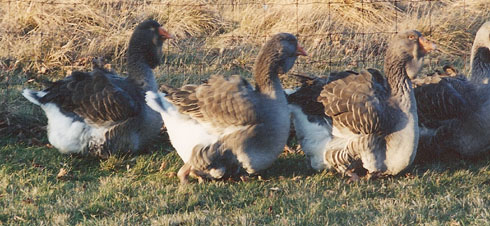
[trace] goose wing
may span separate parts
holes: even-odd
[[[133,95],[115,84],[116,80],[123,80],[112,73],[105,73],[102,71],[97,70],[91,73],[79,72],[73,72],[71,76],[51,84],[53,85],[44,91],[48,93],[39,100],[44,103],[53,102],[63,111],[69,113],[74,113],[91,123],[99,124],[123,121],[137,115],[141,110],[141,106],[139,102],[135,100]]]
[[[377,70],[371,69],[369,71],[363,71],[358,75],[352,72],[346,77],[335,80],[324,86],[318,98],[319,102],[323,103],[326,115],[332,117],[334,127],[340,127],[347,128],[352,132],[358,134],[382,133],[387,132],[393,127],[394,123],[392,115],[392,109],[388,106],[387,101],[389,96],[385,80]]]
[[[341,72],[332,72],[327,78],[321,77],[307,77],[303,76],[299,77],[302,84],[302,86],[287,96],[288,104],[294,104],[300,107],[304,113],[308,115],[325,116],[324,107],[322,103],[318,101],[318,98],[325,85],[336,80],[344,78],[352,74],[358,75],[358,73],[353,71],[345,71]]]
[[[236,75],[226,79],[221,76],[213,76],[204,84],[198,85],[187,85],[178,89],[167,86],[162,86],[163,92],[167,94],[166,99],[177,107],[180,113],[185,114],[202,123],[209,123],[216,128],[226,129],[230,126],[240,126],[256,124],[258,118],[256,110],[256,102],[255,92],[252,86],[244,79]]]
[[[417,101],[417,107],[420,121],[425,124],[436,121],[443,120],[447,120],[460,117],[464,117],[469,114],[469,113],[473,107],[471,102],[478,99],[471,84],[466,80],[455,78],[432,76],[426,78],[413,80],[415,97]]]
[[[318,102],[317,99],[319,95],[327,81],[322,78],[315,78],[308,81],[303,82],[302,86],[292,93],[286,96],[289,104],[293,104],[299,106],[305,114],[310,115],[324,116],[324,108],[322,103]]]

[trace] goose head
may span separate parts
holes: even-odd
[[[260,52],[255,64],[257,69],[258,67],[259,69],[265,65],[269,64],[270,68],[274,73],[281,74],[287,73],[293,66],[298,56],[307,56],[306,52],[303,50],[302,46],[298,44],[297,38],[293,35],[289,33],[280,33],[273,36],[265,43]]]
[[[153,20],[146,20],[138,25],[135,29],[131,37],[129,42],[128,53],[128,62],[136,62],[143,58],[145,62],[151,67],[149,68],[154,68],[159,65],[162,54],[163,56],[162,49],[163,42],[167,39],[173,39],[174,37],[161,26],[157,21]]]
[[[421,68],[422,68],[423,58],[428,53],[436,48],[435,44],[429,41],[419,32],[415,30],[408,30],[410,31],[401,32],[396,35],[392,40],[387,50],[387,55],[385,61],[385,72],[392,71],[393,67],[403,66],[406,72],[406,74],[410,79],[414,79]]]

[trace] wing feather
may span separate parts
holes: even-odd
[[[141,107],[135,99],[126,91],[117,86],[111,82],[111,76],[97,70],[92,73],[79,72],[75,72],[70,76],[62,80],[55,82],[52,86],[45,90],[48,94],[41,98],[42,103],[52,102],[55,103],[60,107],[62,111],[76,114],[92,123],[119,122],[130,118],[140,113]]]
[[[324,105],[326,115],[332,117],[334,126],[338,126],[348,128],[351,132],[359,134],[384,133],[390,130],[394,123],[389,116],[391,108],[387,105],[388,95],[388,91],[386,88],[384,79],[378,71],[371,69],[368,71],[363,71],[359,74],[351,72],[347,72],[351,74],[325,85],[317,100]]]
[[[178,89],[167,86],[162,86],[163,92],[168,94],[166,97],[168,101],[175,105],[181,113],[188,115],[198,121],[203,122],[210,123],[217,128],[226,128],[230,126],[238,126],[249,125],[257,123],[256,106],[256,100],[255,93],[251,85],[245,80],[237,76],[231,76],[228,80],[221,76],[212,76],[207,82],[198,86],[184,86]]]
[[[468,81],[463,79],[437,76],[432,76],[425,78],[415,79],[413,80],[415,96],[417,101],[417,107],[420,121],[425,125],[429,126],[442,120],[448,120],[456,118],[466,117],[475,108],[479,98],[476,92],[476,87]]]

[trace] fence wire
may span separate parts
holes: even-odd
[[[155,72],[158,81],[178,85],[198,82],[212,74],[239,74],[250,77],[252,65],[260,47],[272,34],[283,31],[295,34],[310,56],[306,58],[300,58],[291,73],[325,75],[332,71],[370,67],[382,69],[384,51],[388,40],[396,33],[407,28],[422,28],[422,32],[429,37],[437,37],[447,31],[440,27],[445,13],[440,8],[458,4],[450,13],[462,15],[461,20],[447,23],[467,23],[467,5],[465,1],[434,0],[329,0],[321,1],[291,0],[261,1],[221,0],[209,1],[169,0],[163,1],[53,0],[13,1],[0,1],[0,35],[0,79],[2,112],[16,111],[14,104],[20,99],[20,89],[27,87],[43,88],[42,81],[59,79],[75,70],[90,70],[90,58],[103,56],[116,72],[124,75],[124,56],[128,38],[137,22],[149,18],[158,19],[172,34],[174,30],[178,39],[165,42],[163,63]],[[425,63],[430,71],[444,62],[458,62],[463,71],[467,71],[471,43],[465,43],[460,47],[452,49],[438,53],[441,57],[429,56]],[[471,39],[470,27],[456,27],[450,32],[461,33],[461,37]],[[481,9],[488,18],[488,3],[484,3]],[[471,24],[478,25],[478,20],[471,19]]]

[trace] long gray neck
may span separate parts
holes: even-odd
[[[412,104],[410,100],[413,95],[412,90],[412,84],[408,76],[407,71],[407,64],[410,60],[408,56],[394,56],[390,57],[386,57],[390,59],[385,61],[384,69],[388,84],[391,90],[392,96],[398,99],[401,103],[405,103],[409,106],[406,107],[411,107]]]
[[[278,71],[280,66],[271,58],[275,57],[268,57],[264,54],[260,54],[255,64],[253,75],[256,82],[256,91],[269,96],[274,99],[279,96],[284,96],[282,86],[279,79],[278,75]]]
[[[128,79],[141,88],[146,91],[157,91],[158,88],[156,82],[153,72],[152,68],[145,62],[145,58],[142,56],[140,57],[132,56],[128,58]]]
[[[472,50],[471,65],[471,80],[478,83],[482,83],[487,84],[489,83],[490,75],[490,51],[488,48],[484,47],[479,47]]]

